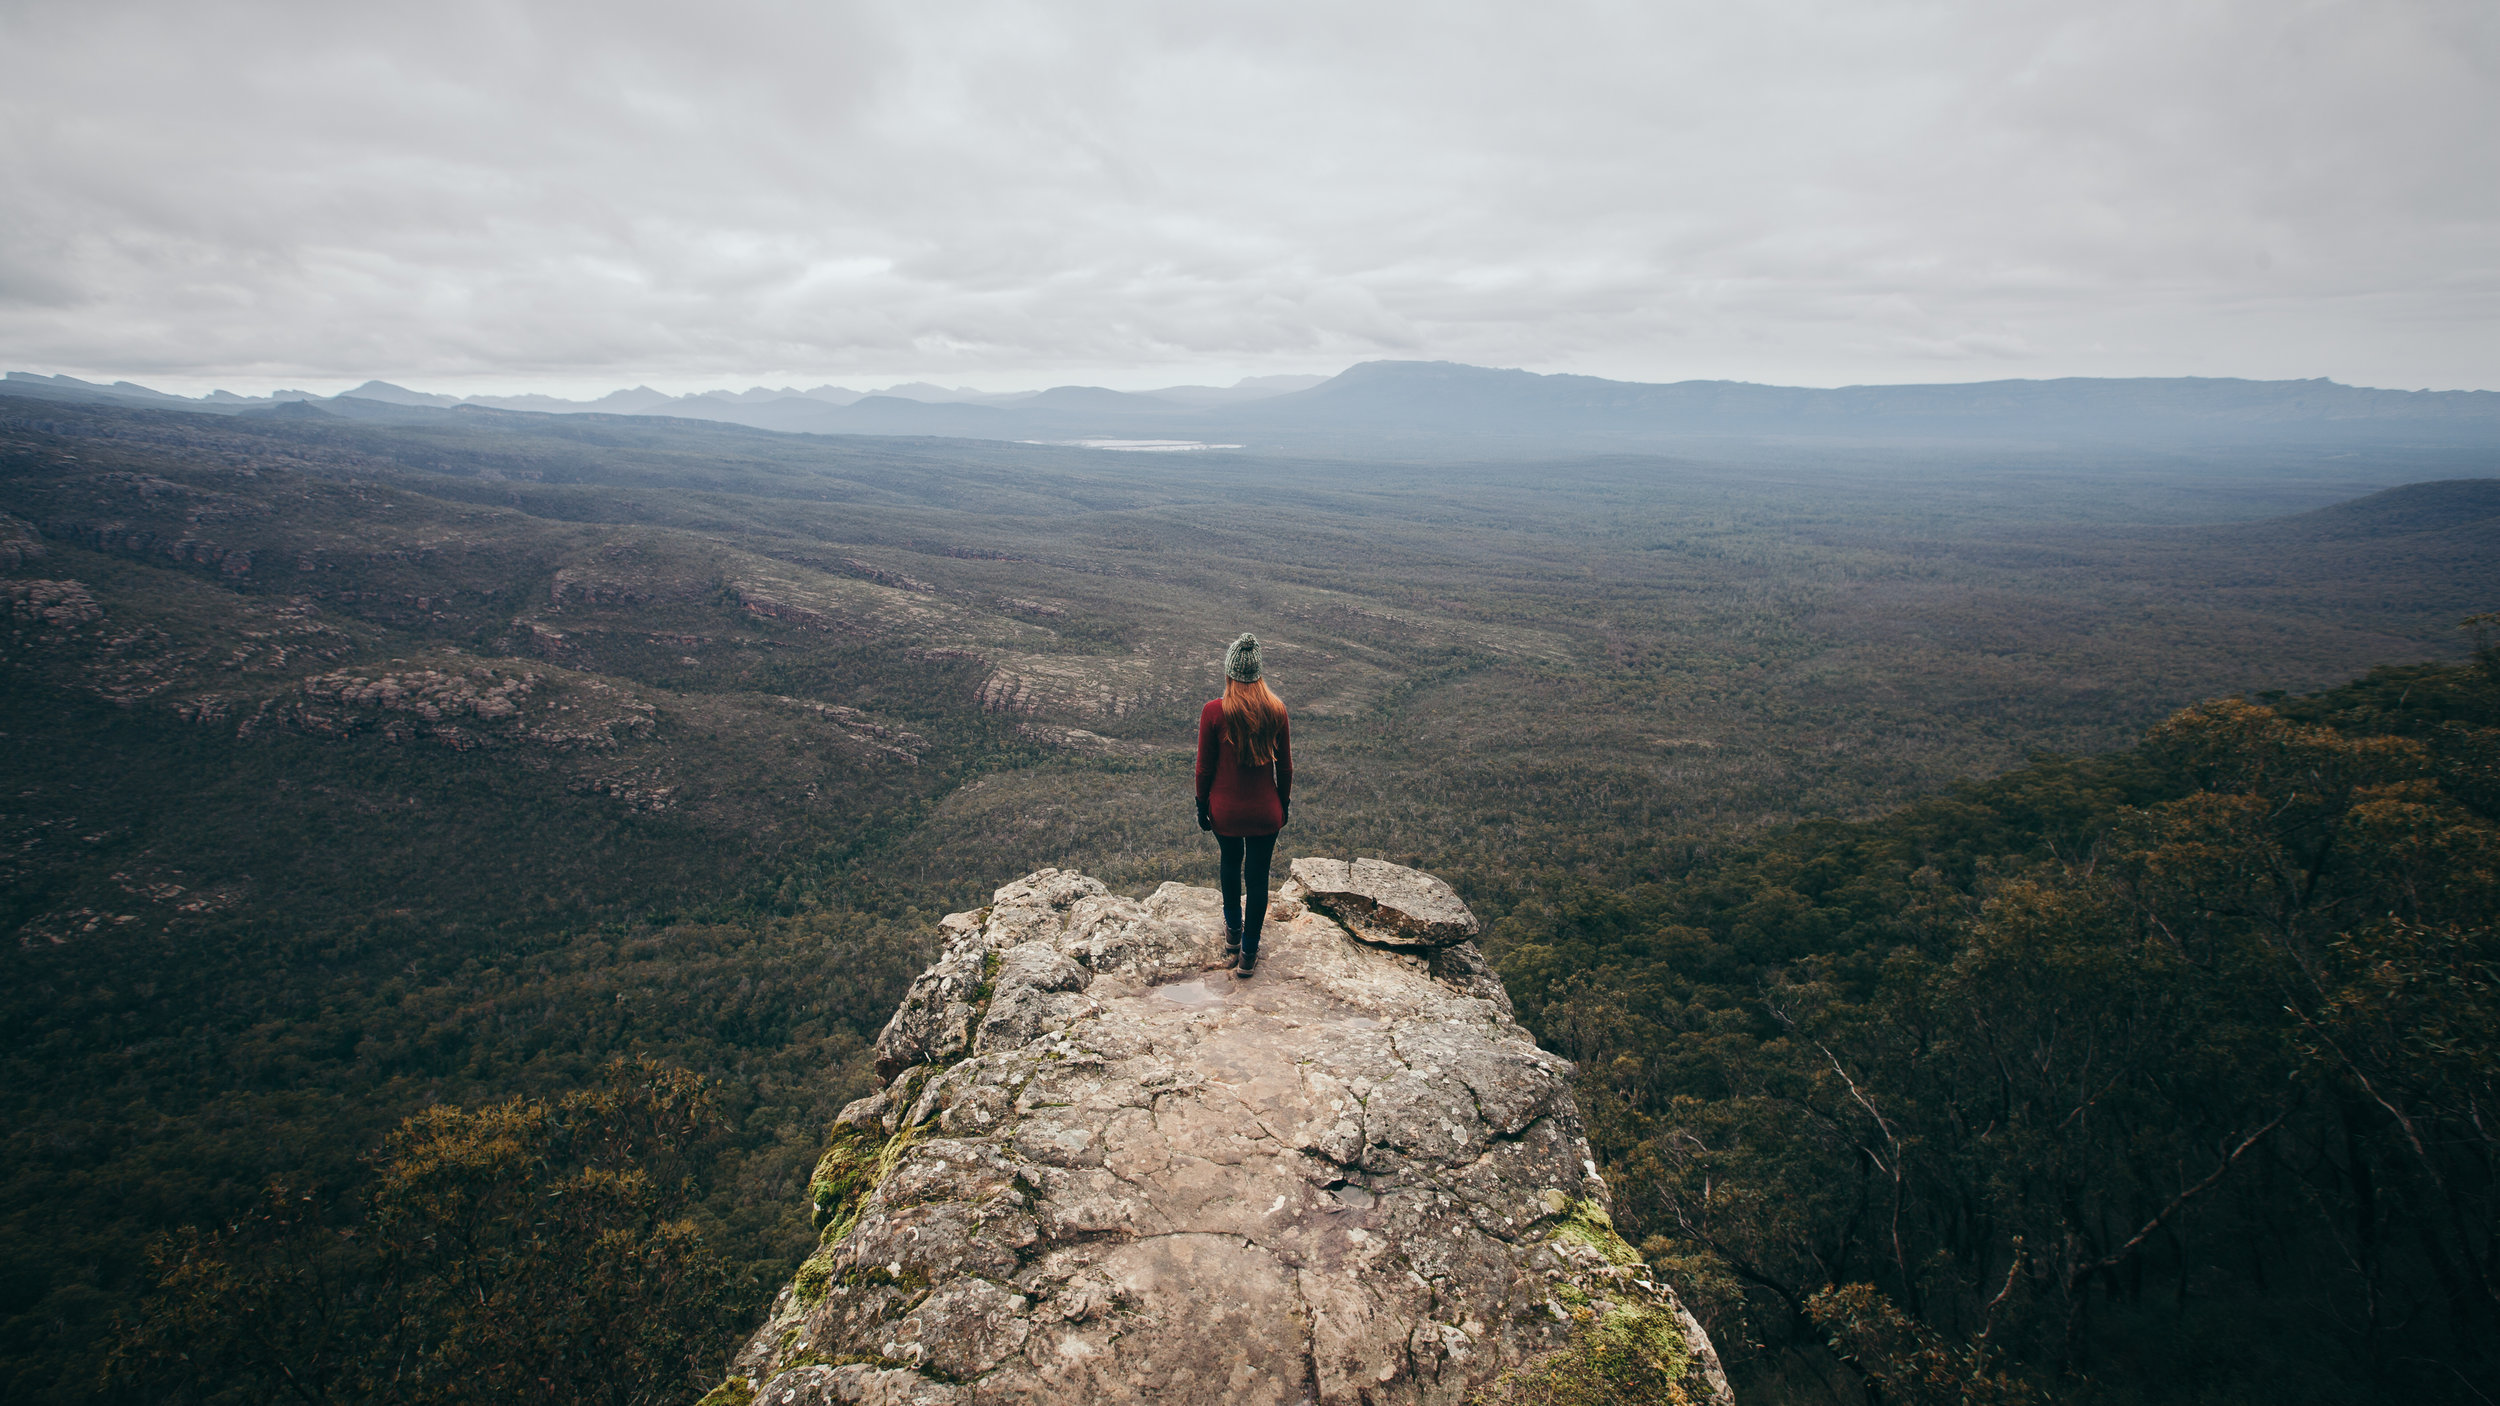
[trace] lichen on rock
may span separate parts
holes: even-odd
[[[1237,982],[1220,969],[1224,932],[1216,892],[1171,883],[1137,901],[1072,871],[1043,870],[999,889],[989,907],[943,920],[944,953],[912,986],[876,1047],[884,1088],[845,1109],[809,1187],[822,1241],[732,1364],[718,1399],[965,1406],[993,1401],[1431,1403],[1538,1399],[1535,1392],[1616,1383],[1633,1399],[1728,1402],[1727,1387],[1702,1329],[1614,1232],[1561,1060],[1534,1045],[1471,940],[1476,920],[1437,878],[1361,860],[1274,907],[1256,979]]]

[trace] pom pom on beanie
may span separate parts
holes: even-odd
[[[1225,660],[1225,673],[1228,678],[1246,683],[1258,681],[1263,674],[1258,642],[1253,634],[1244,633],[1228,648]]]

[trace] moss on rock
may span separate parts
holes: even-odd
[[[793,1278],[793,1294],[802,1305],[813,1308],[824,1299],[835,1268],[834,1250],[830,1243],[816,1250],[800,1267]]]
[[[1591,1199],[1567,1200],[1560,1214],[1559,1222],[1551,1233],[1555,1238],[1573,1241],[1591,1248],[1610,1263],[1627,1268],[1641,1266],[1645,1263],[1639,1253],[1618,1234],[1606,1208]]]
[[[869,1196],[891,1173],[918,1135],[918,1127],[907,1126],[881,1142],[873,1140],[856,1128],[838,1127],[810,1178],[811,1220],[820,1235],[819,1248],[799,1268],[793,1280],[793,1292],[802,1305],[812,1308],[824,1299],[835,1268],[834,1248],[856,1223]]]
[[[1681,1324],[1669,1313],[1656,1308],[1609,1303],[1573,1310],[1574,1344],[1511,1370],[1470,1397],[1470,1406],[1692,1406],[1712,1399],[1709,1389],[1693,1390],[1691,1351]]]
[[[851,1226],[870,1193],[889,1175],[918,1132],[907,1126],[880,1144],[855,1127],[838,1127],[810,1177],[811,1222],[825,1240],[836,1239]]]
[[[1591,1272],[1558,1278],[1552,1286],[1548,1309],[1567,1314],[1573,1326],[1570,1345],[1520,1365],[1471,1395],[1470,1406],[1686,1406],[1715,1399],[1711,1387],[1694,1379],[1692,1350],[1683,1324],[1669,1302],[1647,1301],[1646,1267],[1638,1252],[1617,1233],[1608,1210],[1599,1202],[1548,1189],[1542,1199],[1550,1219],[1545,1235]],[[1608,1268],[1588,1264],[1589,1254]]]

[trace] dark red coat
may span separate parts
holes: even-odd
[[[1292,778],[1289,720],[1280,719],[1273,764],[1256,766],[1242,763],[1224,736],[1222,699],[1210,700],[1201,710],[1196,768],[1197,798],[1212,814],[1216,834],[1227,836],[1269,835],[1280,831],[1284,822],[1284,803],[1289,800]]]

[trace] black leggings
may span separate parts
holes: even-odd
[[[1272,834],[1240,837],[1217,835],[1220,853],[1220,878],[1226,926],[1239,934],[1244,951],[1255,955],[1267,906],[1267,885],[1277,834]],[[1246,876],[1248,891],[1257,895],[1246,914],[1243,907]]]

